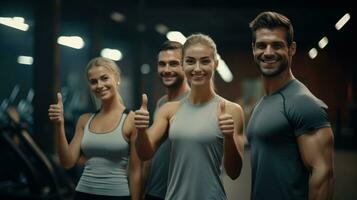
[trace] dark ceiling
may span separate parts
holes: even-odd
[[[250,31],[247,24],[261,11],[270,10],[280,12],[286,15],[292,20],[295,30],[295,38],[299,45],[303,47],[309,48],[315,45],[317,41],[325,35],[333,35],[336,30],[334,30],[334,24],[347,12],[352,13],[352,1],[343,0],[337,1],[328,0],[326,1],[284,1],[280,0],[270,1],[247,0],[149,0],[59,0],[60,4],[62,22],[73,23],[87,23],[94,19],[99,21],[104,32],[109,35],[126,37],[135,39],[138,25],[145,27],[144,33],[149,42],[161,41],[162,36],[155,31],[156,24],[164,24],[171,30],[178,30],[187,35],[197,32],[202,32],[211,35],[216,41],[219,47],[226,48],[245,48],[250,42]],[[30,18],[36,5],[41,3],[41,0],[13,0],[9,1],[3,0],[1,3],[0,15],[6,15],[13,11],[26,13]],[[119,24],[110,19],[110,14],[115,11],[125,15],[125,21]],[[352,36],[352,31],[343,34],[344,38]]]

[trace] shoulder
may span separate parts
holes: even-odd
[[[287,110],[294,110],[302,112],[314,112],[318,110],[327,110],[328,106],[321,100],[316,97],[311,93],[300,93],[293,95],[285,96],[285,105]]]
[[[243,108],[237,103],[235,103],[226,99],[222,98],[221,97],[221,101],[225,101],[226,107],[226,111],[230,113],[243,113]]]
[[[81,115],[78,120],[77,123],[78,126],[83,126],[88,122],[90,118],[93,114],[94,113],[85,113]]]
[[[167,95],[165,95],[161,97],[157,102],[156,106],[159,107],[166,103],[168,100],[166,99],[168,99]]]
[[[172,101],[174,102],[170,102],[166,103],[160,107],[158,111],[158,115],[165,116],[167,116],[169,118],[174,115],[181,105],[182,102],[180,101]]]

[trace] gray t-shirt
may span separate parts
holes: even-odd
[[[166,194],[167,186],[167,182],[169,169],[170,149],[170,140],[166,139],[160,146],[158,150],[156,152],[152,160],[150,173],[148,179],[146,191],[146,194],[164,199],[164,198]],[[159,100],[156,107],[155,113],[158,111],[161,106],[168,102],[169,102],[168,99],[167,95],[166,95],[159,99]],[[171,101],[178,101],[185,97],[186,97],[189,92],[186,92],[177,98]]]
[[[186,98],[181,101],[181,106],[174,116],[171,125],[170,123],[169,138],[171,141],[171,149],[169,175],[167,192],[165,199],[168,200],[225,200],[226,197],[221,178],[221,167],[223,156],[223,137],[218,124],[217,113],[220,97],[216,96],[210,101],[204,104],[198,105],[194,105]]]
[[[315,97],[302,83],[294,78],[278,91],[268,96],[264,96],[257,104],[253,110],[251,117],[247,126],[247,137],[250,145],[251,153],[252,179],[252,185],[251,200],[272,200],[301,200],[308,199],[308,187],[309,173],[302,162],[297,141],[297,137],[314,130],[330,126],[328,119],[327,106],[320,100]]]

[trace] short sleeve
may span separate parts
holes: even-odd
[[[307,95],[302,95],[289,99],[286,103],[286,113],[290,123],[293,127],[295,136],[298,137],[304,134],[321,128],[330,126],[330,122],[329,122],[327,110],[328,108],[326,104],[320,100],[313,96]]]

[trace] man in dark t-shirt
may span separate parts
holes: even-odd
[[[282,15],[274,12],[262,12],[250,24],[253,34],[253,40],[252,44],[254,59],[261,74],[266,95],[261,98],[254,108],[247,127],[247,136],[251,149],[252,181],[251,200],[286,200],[331,199],[333,188],[333,135],[328,118],[326,105],[309,91],[306,86],[294,78],[291,69],[292,58],[296,50],[296,44],[293,40],[293,28],[289,19]]]

